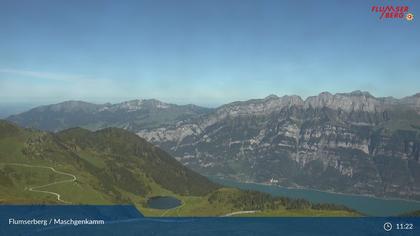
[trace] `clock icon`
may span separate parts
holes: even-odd
[[[391,231],[393,226],[392,225],[390,222],[385,222],[387,223],[384,223],[383,227],[385,231],[389,232],[390,231]]]

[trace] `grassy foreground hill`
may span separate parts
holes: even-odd
[[[353,216],[358,214],[343,207],[331,205],[311,204],[309,201],[275,197],[263,193],[223,187],[213,183],[201,175],[186,168],[165,152],[132,133],[116,128],[109,128],[94,132],[79,128],[68,129],[55,134],[22,128],[5,121],[0,121],[0,204],[26,203],[31,204],[109,204],[126,203],[133,204],[146,216],[217,216],[233,214],[271,216],[275,215],[290,216]],[[181,206],[168,210],[148,209],[147,200],[155,196],[174,196],[183,202]]]

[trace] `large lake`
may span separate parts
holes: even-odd
[[[281,196],[293,198],[301,198],[317,203],[331,203],[343,205],[370,216],[388,216],[399,215],[399,214],[416,210],[420,210],[420,202],[415,201],[387,199],[382,199],[373,197],[365,196],[352,195],[332,193],[308,189],[303,189],[287,188],[278,186],[249,183],[244,183],[212,177],[210,177],[211,180],[217,183],[227,186],[250,190],[254,190],[268,193],[274,196]]]

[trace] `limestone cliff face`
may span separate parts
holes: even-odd
[[[373,194],[380,196],[420,199],[420,160],[419,156],[420,144],[420,96],[416,95],[402,99],[386,98],[376,98],[366,92],[355,91],[347,94],[337,94],[323,93],[303,100],[297,96],[270,96],[266,98],[228,104],[200,117],[183,121],[176,124],[155,129],[139,130],[138,135],[162,147],[175,156],[183,163],[203,173],[214,175],[221,175],[242,180],[265,182],[272,178],[279,180],[279,184],[291,186],[303,186],[336,191],[354,193]]]

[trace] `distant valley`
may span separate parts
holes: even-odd
[[[397,99],[391,97],[377,98],[367,92],[356,91],[349,93],[331,94],[327,92],[303,100],[296,95],[279,97],[273,95],[265,98],[231,103],[212,109],[190,105],[182,106],[164,103],[156,100],[135,100],[117,104],[106,104],[100,105],[73,101],[39,107],[20,114],[6,118],[22,126],[57,132],[67,128],[78,126],[93,130],[109,127],[118,127],[131,131],[164,149],[187,167],[210,176],[218,176],[243,181],[275,184],[292,187],[305,187],[329,191],[377,196],[420,200],[420,94]]]

